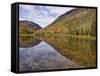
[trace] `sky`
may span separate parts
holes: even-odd
[[[19,20],[26,20],[34,22],[38,24],[43,28],[47,26],[53,22],[53,21],[57,19],[57,17],[58,17],[66,12],[72,10],[70,9],[74,9],[70,7],[59,7],[47,6],[37,5],[39,6],[35,5],[19,5]]]

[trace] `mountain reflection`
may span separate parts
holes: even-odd
[[[37,39],[32,37],[21,37],[20,40],[19,57],[19,61],[20,59],[19,64],[20,62],[19,68],[20,66],[20,71],[29,71],[44,70],[57,69],[61,69],[78,68],[91,67],[95,67],[96,65],[96,45],[95,47],[96,43],[96,40],[83,39],[77,38],[66,37],[62,38],[58,37],[40,38]]]
[[[19,46],[22,47],[26,48],[31,47],[38,45],[41,41],[42,40],[34,39],[31,37],[26,37],[28,36],[24,37],[21,37],[19,41],[20,41]]]

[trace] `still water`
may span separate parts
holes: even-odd
[[[77,68],[81,67],[77,64],[73,62],[67,58],[66,58],[58,52],[55,50],[57,49],[55,49],[47,43],[43,41],[42,41],[37,45],[32,47],[26,48],[20,48],[20,52],[19,50],[20,56],[20,71],[30,71],[34,70],[32,71],[37,70],[43,70],[58,69],[73,68]]]
[[[61,69],[79,68],[91,67],[95,67],[96,66],[95,62],[96,64],[96,48],[95,39],[94,41],[78,39],[73,38],[71,39],[72,38],[63,39],[55,38],[57,39],[53,38],[48,39],[50,40],[36,40],[38,39],[31,40],[33,39],[26,41],[28,40],[24,40],[27,42],[22,43],[24,44],[20,46],[19,51],[19,70],[22,71],[29,71],[44,70]]]

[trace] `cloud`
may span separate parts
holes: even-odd
[[[19,19],[22,20],[27,20],[35,22],[41,26],[41,27],[45,27],[49,24],[51,23],[58,17],[62,14],[74,8],[66,7],[57,7],[47,6],[37,5],[39,6],[35,5],[19,5]]]

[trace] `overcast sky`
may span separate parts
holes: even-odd
[[[32,21],[40,25],[42,28],[45,27],[51,23],[59,16],[72,9],[74,8],[66,7],[59,7],[45,6],[37,5],[39,6],[35,5],[19,5],[19,20],[25,20]]]

